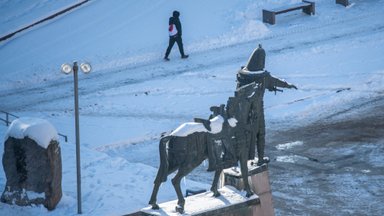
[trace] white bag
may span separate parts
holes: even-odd
[[[169,34],[169,36],[175,36],[178,32],[176,27],[175,24],[171,24],[170,26],[169,24],[169,30],[168,28]]]

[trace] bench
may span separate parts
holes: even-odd
[[[340,4],[346,7],[349,5],[349,0],[336,0],[336,4]]]
[[[280,14],[295,10],[300,10],[301,8],[303,12],[309,15],[311,15],[315,14],[315,2],[313,2],[304,0],[300,3],[289,5],[283,7],[272,9],[268,9],[270,10],[264,9],[262,10],[263,16],[263,22],[268,23],[273,25],[276,22],[275,17],[278,14]]]

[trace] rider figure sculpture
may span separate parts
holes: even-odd
[[[250,116],[252,124],[251,139],[251,143],[256,143],[257,150],[258,156],[258,165],[262,165],[263,163],[268,162],[268,158],[264,157],[265,139],[265,129],[264,106],[263,97],[266,89],[270,91],[283,91],[278,89],[278,87],[283,88],[292,88],[297,89],[296,86],[276,77],[272,76],[268,71],[264,70],[265,62],[265,52],[259,43],[259,47],[255,49],[246,66],[241,68],[238,72],[237,77],[237,88],[241,88],[243,86],[255,82],[258,86],[257,90],[259,97],[255,97],[251,105],[251,111]]]

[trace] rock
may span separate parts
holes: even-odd
[[[4,146],[4,153],[2,161],[7,180],[5,188],[0,201],[10,204],[14,204],[22,206],[37,204],[42,204],[49,210],[53,210],[61,199],[62,195],[61,183],[62,175],[62,170],[61,153],[59,143],[52,139],[46,149],[28,137],[22,139],[18,139],[13,137],[8,137]]]

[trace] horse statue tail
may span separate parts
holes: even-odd
[[[169,163],[168,162],[167,147],[167,143],[171,140],[172,136],[165,136],[160,139],[159,146],[160,164],[156,178],[154,182],[157,183],[165,182],[167,180]]]

